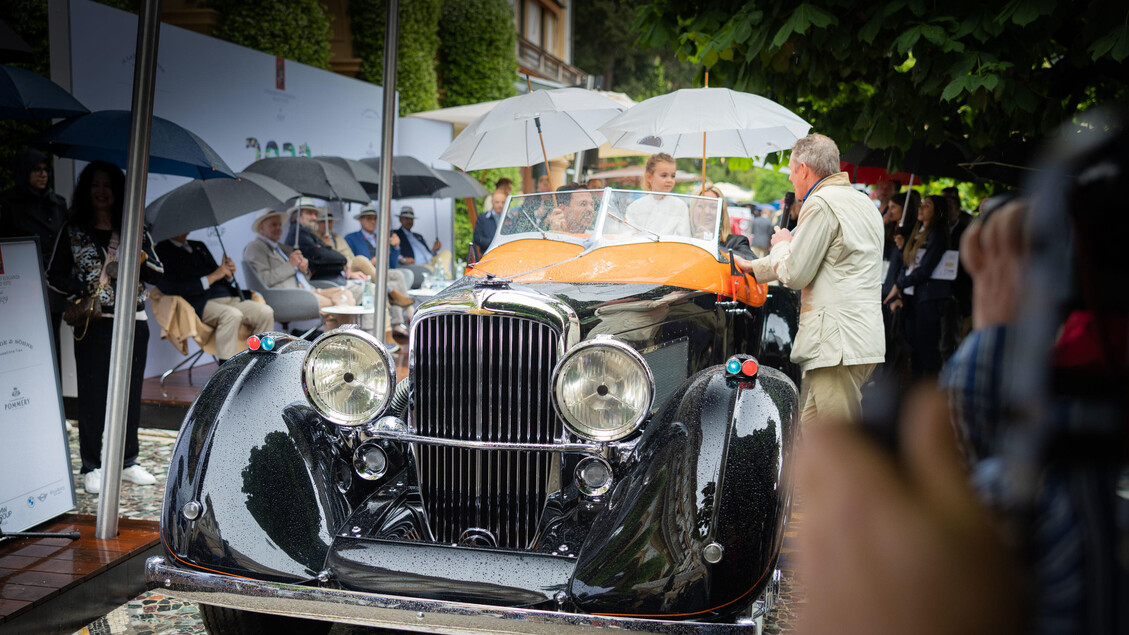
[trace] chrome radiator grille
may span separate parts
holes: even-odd
[[[474,442],[551,443],[561,436],[561,424],[550,403],[551,374],[558,358],[559,332],[542,323],[524,318],[492,315],[447,314],[426,318],[416,324],[412,385],[414,389],[414,419],[417,435]],[[417,444],[416,456],[423,499],[435,540],[447,543],[469,542],[481,546],[524,548],[532,543],[548,493],[554,453],[541,451],[484,450]]]

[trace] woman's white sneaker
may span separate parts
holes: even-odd
[[[122,474],[123,479],[139,485],[151,485],[156,483],[156,478],[142,467],[139,464],[123,469]]]

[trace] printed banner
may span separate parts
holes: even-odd
[[[23,531],[70,510],[76,505],[63,412],[38,245],[33,241],[0,241],[0,355],[0,453],[0,527],[5,532]]]

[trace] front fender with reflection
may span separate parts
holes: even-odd
[[[308,405],[300,384],[300,369],[309,342],[285,338],[273,352],[249,352],[233,357],[214,374],[187,413],[171,459],[161,519],[161,533],[168,558],[197,569],[277,581],[299,581],[313,578],[323,565],[336,528],[352,513],[349,493],[352,469],[339,453],[332,424],[324,423]]]
[[[690,378],[647,427],[636,448],[631,471],[614,487],[606,510],[596,520],[582,548],[570,589],[571,598],[583,612],[664,619],[720,620],[745,611],[771,580],[782,541],[791,495],[790,465],[798,398],[795,384],[780,371],[762,366],[754,381],[738,381],[726,375],[722,367],[709,368]],[[721,547],[720,560],[708,562],[705,549],[709,544]]]

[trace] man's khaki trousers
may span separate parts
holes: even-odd
[[[806,426],[815,419],[831,422],[859,422],[861,415],[861,387],[871,375],[877,364],[842,365],[813,369],[803,373],[800,400],[801,416],[801,425]]]

